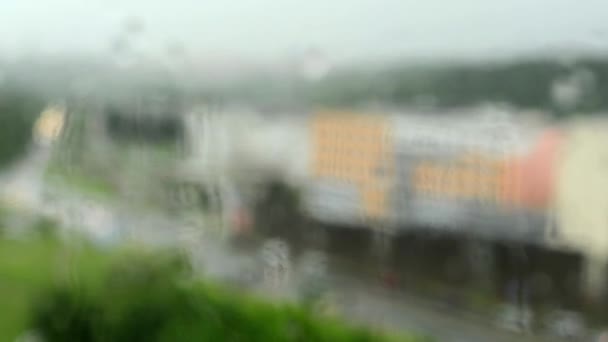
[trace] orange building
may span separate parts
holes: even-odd
[[[311,130],[312,154],[311,165],[313,177],[318,180],[345,182],[351,184],[358,190],[361,207],[363,211],[362,216],[370,220],[382,220],[389,214],[389,194],[392,183],[394,166],[393,151],[393,142],[390,136],[390,125],[386,117],[338,112],[322,112],[316,114],[311,123]]]

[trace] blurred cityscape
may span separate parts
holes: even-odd
[[[481,62],[427,62],[337,66],[318,48],[271,67],[224,60],[226,67],[192,59],[179,44],[168,46],[166,62],[128,55],[128,42],[119,39],[112,45],[116,58],[26,58],[0,61],[0,157],[1,207],[0,290],[8,301],[6,320],[0,314],[0,340],[28,340],[31,330],[44,340],[199,340],[198,336],[250,340],[242,334],[261,334],[252,340],[355,340],[330,328],[291,337],[245,327],[237,335],[221,335],[214,325],[193,329],[198,321],[163,323],[187,312],[165,306],[164,288],[154,286],[145,298],[146,280],[131,292],[100,292],[112,299],[132,296],[168,315],[149,318],[141,312],[102,306],[104,318],[68,318],[86,309],[68,300],[27,311],[42,290],[58,282],[72,288],[114,288],[99,282],[112,257],[125,249],[178,252],[188,266],[190,280],[209,282],[239,295],[258,296],[269,302],[292,303],[318,321],[339,319],[369,330],[368,340],[382,340],[385,334],[416,340],[428,336],[440,341],[520,341],[592,340],[606,325],[608,242],[608,98],[608,63],[602,54],[536,56]],[[118,279],[138,272],[120,269],[121,265],[144,270],[149,266],[130,255],[118,262]],[[221,323],[235,330],[244,314],[218,313]],[[164,283],[177,276],[151,271],[149,282]],[[130,314],[143,319],[134,323],[119,321]],[[106,337],[96,336],[101,326],[109,329]],[[139,30],[136,20],[128,26],[131,33]],[[147,335],[156,329],[166,335]],[[175,275],[180,266],[169,264]]]

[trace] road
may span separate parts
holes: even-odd
[[[67,190],[50,187],[43,182],[44,171],[51,154],[49,147],[34,147],[26,158],[16,164],[0,178],[2,200],[10,204],[55,218],[68,230],[72,229],[83,232],[99,243],[110,244],[126,240],[161,247],[177,247],[189,253],[193,264],[205,277],[244,284],[249,290],[264,294],[270,298],[293,299],[297,297],[300,281],[305,278],[297,261],[284,256],[285,270],[291,275],[278,283],[265,276],[267,267],[258,252],[247,252],[231,248],[216,234],[212,234],[214,227],[205,227],[210,221],[201,216],[169,216],[160,212],[139,212],[125,209],[112,202],[99,202]],[[440,341],[462,342],[515,341],[554,341],[557,339],[526,335],[518,335],[497,329],[491,324],[491,320],[475,318],[437,306],[420,298],[387,291],[381,287],[365,283],[339,270],[327,270],[329,291],[334,299],[333,304],[339,315],[355,322],[394,331],[412,331],[431,336]]]

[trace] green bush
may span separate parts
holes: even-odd
[[[33,320],[33,324],[38,332],[42,332],[46,341],[92,341],[96,338],[95,331],[96,320],[99,316],[97,310],[91,298],[84,295],[78,295],[74,289],[62,288],[57,287],[51,290],[44,296],[39,301],[36,305],[36,309]]]
[[[109,267],[113,258],[81,240],[72,239],[63,243],[58,239],[49,239],[40,234],[26,234],[18,239],[0,237],[0,298],[2,298],[2,309],[0,309],[0,341],[13,341],[28,329],[31,303],[45,289],[49,289],[53,284],[59,281],[73,283],[91,283],[82,289],[101,283],[100,278],[105,274],[104,270]],[[56,311],[51,300],[43,300],[46,304],[39,306],[40,311],[46,306],[47,310]],[[69,296],[58,296],[59,299],[64,298],[77,298],[74,292],[70,292]],[[44,296],[48,298],[57,298],[53,296]],[[57,305],[67,310],[67,306],[62,306]],[[78,305],[83,303],[78,301]]]
[[[33,233],[42,238],[46,239],[50,239],[52,240],[58,238],[58,232],[59,228],[57,223],[54,219],[45,216],[39,217],[32,227],[33,229]]]
[[[168,254],[139,256],[133,255],[118,259],[114,267],[110,268],[99,285],[86,288],[65,285],[53,287],[36,301],[31,316],[31,326],[47,341],[173,341],[303,341],[375,341],[388,339],[363,329],[350,327],[335,321],[314,319],[310,313],[297,307],[273,305],[235,294],[227,290],[191,281],[188,269],[183,259]]]

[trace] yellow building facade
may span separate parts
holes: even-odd
[[[389,195],[393,180],[394,166],[394,148],[390,132],[390,125],[386,117],[359,114],[336,112],[321,112],[315,114],[312,120],[310,129],[312,146],[311,165],[313,178],[317,180],[343,182],[351,184],[358,190],[359,198],[363,212],[361,216],[370,220],[381,220],[386,218],[390,211]]]

